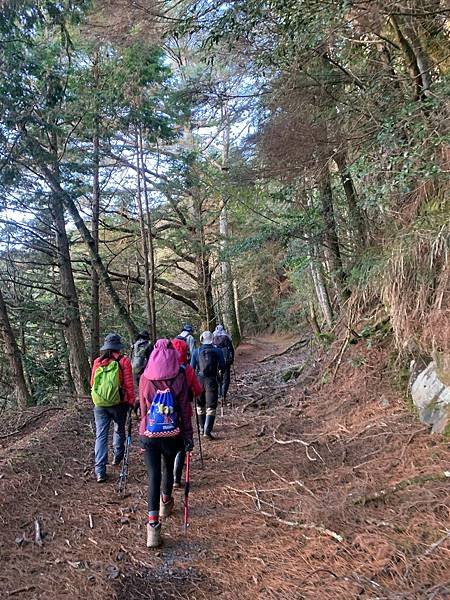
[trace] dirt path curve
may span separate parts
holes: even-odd
[[[220,438],[215,442],[203,442],[205,467],[202,472],[197,450],[192,458],[191,523],[188,536],[183,536],[181,528],[181,491],[177,492],[177,510],[164,526],[165,545],[161,550],[149,552],[145,545],[146,476],[136,442],[132,448],[128,494],[120,499],[116,492],[117,471],[110,471],[111,480],[103,487],[93,482],[92,465],[93,433],[89,406],[84,404],[65,412],[38,421],[31,431],[24,429],[4,439],[0,461],[0,487],[2,503],[0,539],[0,556],[2,563],[0,578],[0,598],[17,597],[22,599],[97,598],[208,598],[225,593],[223,580],[214,574],[219,567],[217,550],[235,555],[237,546],[228,537],[239,511],[230,510],[222,497],[224,486],[236,484],[241,479],[240,460],[233,457],[237,447],[246,437],[244,428],[236,428],[236,417],[242,425],[237,409],[226,408],[224,420],[218,417],[217,430]],[[266,354],[283,348],[290,338],[251,339],[237,350],[237,375]],[[235,380],[230,388],[234,401],[239,400]],[[37,526],[43,541],[35,537]]]
[[[128,495],[121,499],[116,492],[116,471],[105,486],[94,483],[92,472],[93,434],[88,403],[51,416],[46,426],[23,436],[3,448],[0,460],[0,565],[0,598],[121,600],[220,599],[325,600],[383,598],[390,600],[440,600],[450,597],[446,560],[449,556],[447,483],[442,477],[449,451],[439,438],[432,438],[405,408],[383,376],[388,362],[388,352],[359,350],[346,361],[332,386],[324,383],[312,393],[308,386],[315,368],[311,351],[305,348],[261,363],[261,358],[289,347],[293,339],[267,336],[248,340],[237,351],[237,373],[230,392],[234,408],[226,407],[223,422],[218,413],[217,441],[204,443],[205,467],[202,471],[197,450],[193,453],[190,528],[186,537],[182,531],[182,492],[176,491],[176,511],[163,525],[164,546],[156,551],[145,548],[146,475],[136,442],[132,449]],[[283,382],[280,372],[289,365],[307,365],[298,380]],[[388,495],[377,500],[376,492],[381,489]]]

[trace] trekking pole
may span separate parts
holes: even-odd
[[[131,443],[132,425],[132,412],[130,407],[127,414],[127,431],[124,454],[121,471],[119,477],[118,490],[119,494],[125,494],[127,485],[129,462],[129,455]]]
[[[186,464],[185,477],[184,500],[184,516],[183,529],[185,534],[187,534],[187,530],[189,525],[189,502],[190,480],[190,462],[191,452],[187,451],[186,453],[185,466]]]
[[[203,470],[204,466],[203,455],[202,450],[201,439],[200,428],[199,417],[197,409],[197,402],[195,397],[194,399],[194,406],[196,417],[197,429],[199,445],[199,449],[201,462],[201,467]]]

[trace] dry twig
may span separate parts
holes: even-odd
[[[321,456],[314,447],[312,442],[306,442],[302,440],[298,439],[284,440],[279,440],[276,436],[275,430],[273,436],[275,443],[283,445],[287,445],[295,443],[301,444],[305,447],[306,455],[310,461],[316,461],[317,459],[310,456],[308,452],[309,447],[313,451],[322,462],[325,462]]]

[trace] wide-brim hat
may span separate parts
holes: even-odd
[[[116,351],[123,349],[125,346],[122,341],[120,335],[115,333],[111,333],[106,336],[104,342],[100,350],[105,351],[109,350]]]

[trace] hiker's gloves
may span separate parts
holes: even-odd
[[[186,439],[185,442],[185,450],[186,452],[190,452],[192,451],[194,447],[194,443],[192,439]]]

